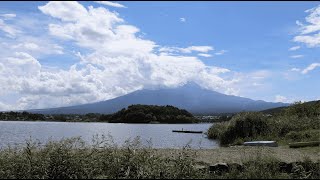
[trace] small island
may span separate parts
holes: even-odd
[[[33,121],[68,122],[98,122],[121,123],[163,123],[167,124],[190,123],[198,123],[199,119],[195,117],[190,113],[184,109],[180,109],[176,107],[168,105],[164,106],[150,105],[142,105],[139,104],[135,105],[131,105],[113,114],[97,114],[91,113],[83,115],[77,114],[37,114],[26,112],[0,112],[0,121]]]
[[[118,123],[165,123],[169,124],[180,123],[197,123],[198,121],[192,114],[187,111],[183,109],[180,109],[176,107],[168,105],[167,106],[147,105],[143,105],[137,104],[139,105],[134,105],[128,106],[127,110],[124,108],[116,113],[109,115],[101,115],[100,120],[105,121],[103,122]]]

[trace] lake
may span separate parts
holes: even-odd
[[[33,122],[11,121],[0,121],[0,147],[6,147],[9,145],[24,145],[27,138],[29,139],[39,140],[42,144],[49,140],[60,140],[63,138],[80,137],[87,142],[90,143],[94,135],[99,135],[112,136],[114,140],[118,145],[122,145],[127,139],[131,138],[131,140],[139,136],[142,144],[147,145],[149,140],[152,142],[152,147],[157,148],[181,148],[188,144],[191,148],[196,149],[202,148],[203,149],[208,149],[217,148],[218,144],[216,141],[208,139],[205,134],[174,133],[171,130],[189,130],[202,131],[206,132],[212,124],[207,123],[193,124],[132,124],[110,123],[89,123],[67,122]]]

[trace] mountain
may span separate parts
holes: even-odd
[[[257,101],[246,98],[229,95],[227,95],[213,91],[204,89],[194,83],[190,83],[177,88],[173,88],[150,90],[145,89],[136,91],[123,96],[108,100],[94,103],[65,107],[33,110],[29,110],[29,112],[46,114],[74,114],[97,113],[107,114],[116,112],[130,105],[134,104],[157,105],[172,105],[186,110],[194,114],[209,114],[230,113],[234,113],[244,111],[259,111],[267,109],[285,106],[290,104],[265,102],[260,100]]]

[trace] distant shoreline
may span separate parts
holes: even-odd
[[[91,121],[92,122],[84,121],[49,121],[33,120],[29,120],[25,121],[21,120],[0,120],[0,124],[2,122],[49,122],[53,123],[51,122],[64,123],[100,123],[117,124],[166,124],[170,125],[170,124],[174,125],[179,124],[183,125],[184,124],[214,124],[214,122],[206,122],[190,123],[119,123],[107,122]]]

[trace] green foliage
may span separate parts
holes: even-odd
[[[295,102],[294,105],[293,105],[289,107],[284,109],[281,113],[281,114],[290,116],[295,115],[296,115],[299,117],[312,117],[319,116],[320,114],[320,101],[310,101],[312,102],[307,102],[303,103],[299,102]]]
[[[99,121],[101,115],[92,113],[87,114],[83,115],[69,114],[62,114],[48,115],[40,114],[25,112],[14,112],[10,111],[12,112],[0,112],[0,120],[3,121],[47,121],[66,122],[94,122]]]
[[[4,120],[13,121],[18,120],[23,121],[27,119],[29,120],[36,121],[40,121],[45,119],[45,116],[41,114],[36,114],[30,113],[23,111],[25,112],[15,112],[11,111],[9,112],[0,112],[0,120]]]
[[[123,123],[196,123],[199,121],[192,114],[185,110],[176,108],[177,107],[166,105],[168,106],[143,105],[130,105],[127,109],[123,108],[123,109],[113,114],[101,114],[89,113],[84,115],[70,114],[60,114],[50,115],[36,114],[25,112],[0,112],[0,120],[9,121],[46,121],[69,122],[100,122]]]
[[[292,142],[297,141],[307,141],[305,140],[312,141],[320,141],[320,129],[315,130],[309,129],[310,130],[300,131],[290,131],[290,132],[286,134],[285,139],[292,141]]]
[[[108,139],[96,140],[93,146],[86,146],[84,142],[78,138],[73,138],[55,142],[49,142],[43,146],[33,142],[27,142],[26,146],[22,148],[9,148],[0,151],[0,179],[12,178],[23,179],[27,178],[44,179],[85,179],[92,178],[117,179],[122,178],[127,179],[140,178],[138,179],[157,178],[195,178],[199,175],[193,167],[194,162],[189,154],[187,149],[179,156],[172,158],[165,158],[155,154],[153,150],[148,147],[143,147],[140,143],[139,139],[135,139],[127,142],[124,146],[118,147],[114,144],[110,143]]]
[[[320,101],[312,101],[314,102],[302,103],[298,102],[293,105],[286,108],[282,108],[281,111],[274,114],[273,115],[253,112],[240,113],[232,117],[231,121],[214,124],[208,131],[208,138],[216,139],[220,140],[220,145],[238,144],[242,141],[253,140],[279,140],[283,142],[308,141],[320,140]]]
[[[193,179],[197,178],[202,179],[206,178],[219,179],[251,179],[255,178],[262,179],[295,178],[300,179],[304,178],[319,179],[320,175],[320,162],[312,162],[309,158],[301,162],[294,163],[291,171],[285,173],[280,170],[279,166],[281,162],[277,159],[258,156],[254,159],[243,162],[242,168],[230,167],[229,171],[222,173],[211,173],[206,169],[198,169],[194,154],[190,152],[187,146],[176,156],[162,156],[157,154],[155,149],[149,146],[142,146],[139,139],[128,140],[123,146],[119,146],[112,141],[112,137],[107,138],[102,136],[102,138],[95,138],[92,145],[88,146],[84,141],[79,138],[74,138],[62,140],[57,142],[51,141],[44,145],[33,141],[28,141],[24,147],[20,148],[8,148],[0,150],[0,179],[85,179]]]
[[[243,139],[247,139],[256,138],[263,135],[267,134],[268,130],[268,125],[266,116],[264,114],[255,112],[244,112],[246,113],[241,113],[234,116],[230,121],[226,123],[216,124],[211,127],[208,132],[208,137],[211,138],[217,138],[220,140],[220,144],[222,145],[226,145],[232,143],[236,140],[239,141],[239,138]]]
[[[185,110],[176,108],[177,107],[167,105],[167,106],[145,105],[132,105],[127,108],[128,109],[123,109],[109,116],[102,116],[102,118],[106,121],[113,123],[148,123],[152,122],[169,123],[194,123],[199,121],[195,118],[194,118],[192,114]]]
[[[227,129],[229,125],[229,122],[220,122],[222,123],[217,123],[210,127],[207,133],[208,138],[213,139],[220,139],[222,135]]]

